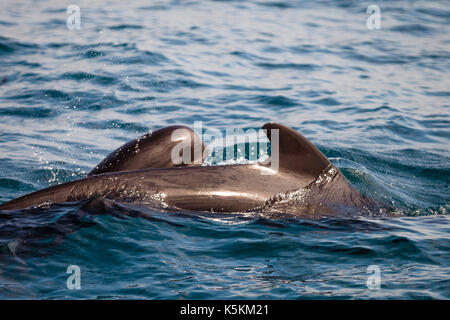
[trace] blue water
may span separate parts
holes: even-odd
[[[384,204],[397,218],[322,219],[313,221],[291,216],[276,219],[258,215],[219,215],[118,206],[109,214],[91,214],[80,210],[81,203],[55,205],[49,209],[0,213],[0,299],[32,298],[43,299],[74,298],[227,299],[380,298],[450,298],[450,188],[450,80],[450,7],[448,1],[236,1],[111,1],[106,5],[96,1],[76,1],[81,9],[81,30],[68,30],[66,8],[73,1],[6,1],[2,1],[0,18],[0,203],[42,188],[80,178],[119,145],[149,131],[172,124],[190,125],[202,120],[204,128],[258,128],[270,120],[293,127],[312,141],[362,193]],[[368,30],[366,8],[373,3],[381,7],[381,30]],[[81,270],[81,290],[69,290],[66,285],[68,265],[78,265]],[[369,265],[379,266],[381,289],[368,289]],[[152,220],[121,216],[121,211],[136,210],[151,216]]]

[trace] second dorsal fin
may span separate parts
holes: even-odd
[[[273,130],[278,130],[278,152],[279,170],[283,172],[291,172],[298,175],[316,177],[326,169],[330,164],[330,162],[315,146],[299,133],[292,129],[283,125],[275,123],[266,123],[263,127],[266,131],[267,136],[272,146],[272,154],[275,149],[273,144],[277,141],[272,141],[272,136]],[[275,154],[272,160],[277,158]]]

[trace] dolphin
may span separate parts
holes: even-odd
[[[295,130],[277,123],[267,123],[262,127],[272,143],[272,133],[275,128],[279,136],[279,161],[278,170],[269,174],[261,174],[265,171],[272,170],[267,163],[220,165],[204,166],[205,145],[201,144],[201,153],[197,156],[192,144],[190,164],[174,164],[170,152],[180,140],[187,139],[198,141],[199,137],[192,129],[182,126],[173,126],[164,128],[131,141],[114,151],[85,177],[81,179],[51,187],[23,196],[0,205],[0,210],[12,210],[38,206],[42,204],[76,201],[99,198],[123,202],[141,203],[193,211],[224,212],[236,213],[249,212],[281,212],[310,217],[351,215],[376,212],[379,208],[373,201],[359,193],[336,167],[309,141]],[[177,141],[173,141],[172,134],[182,129]]]

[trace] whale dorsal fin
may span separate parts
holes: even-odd
[[[157,168],[169,168],[173,167],[197,165],[202,164],[204,160],[203,156],[206,154],[204,144],[202,144],[200,153],[194,150],[195,143],[200,143],[197,133],[188,127],[179,125],[174,125],[157,130],[130,141],[120,147],[111,153],[91,171],[88,175],[101,174],[101,173],[148,169]],[[172,157],[171,151],[179,142],[188,138],[191,146],[191,161],[187,164],[173,164]],[[176,139],[171,135],[176,131]]]
[[[309,141],[303,136],[296,131],[283,125],[275,123],[266,123],[263,127],[266,131],[267,136],[273,147],[272,134],[274,129],[278,129],[279,145],[278,151],[279,155],[279,170],[283,172],[290,172],[298,175],[316,177],[326,169],[330,165],[330,161]],[[277,149],[272,147],[272,150]]]

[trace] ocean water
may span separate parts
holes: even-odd
[[[174,124],[192,125],[201,120],[204,128],[258,128],[270,120],[293,127],[309,139],[337,166],[358,190],[386,206],[396,217],[310,220],[288,215],[273,219],[260,214],[213,214],[151,209],[124,204],[115,206],[108,215],[81,211],[82,203],[55,204],[48,209],[0,212],[0,299],[223,299],[248,298],[281,299],[450,298],[450,189],[450,78],[450,7],[448,1],[200,1],[89,1],[76,1],[80,9],[80,30],[67,28],[67,8],[73,1],[3,1],[0,13],[0,203],[45,187],[81,178],[116,147],[151,130]],[[77,265],[81,271],[81,290],[68,290],[69,265]],[[367,28],[367,6],[379,5],[381,29]],[[379,289],[367,286],[376,274],[370,270],[379,270]],[[145,212],[151,219],[127,217],[120,213]]]

